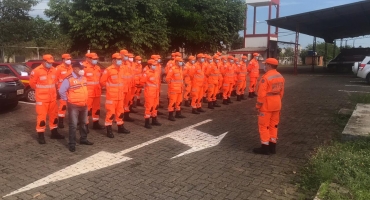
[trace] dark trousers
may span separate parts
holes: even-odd
[[[87,121],[87,116],[88,110],[87,106],[78,106],[73,104],[67,103],[68,112],[69,120],[69,145],[71,146],[75,146],[76,144],[76,133],[77,125],[79,122],[80,140],[81,141],[86,141],[87,139],[87,130],[85,125]]]

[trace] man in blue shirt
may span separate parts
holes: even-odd
[[[93,143],[87,140],[87,130],[85,125],[87,121],[87,116],[88,110],[87,105],[88,93],[86,85],[86,79],[84,76],[84,66],[77,62],[72,64],[73,69],[72,74],[66,77],[63,81],[59,90],[60,97],[67,102],[67,106],[69,117],[69,149],[71,152],[75,152],[76,140],[76,134],[77,124],[79,124],[80,136],[80,144],[87,145],[93,145]]]

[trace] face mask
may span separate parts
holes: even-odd
[[[247,61],[248,60],[244,60],[245,64]]]
[[[222,61],[225,63],[228,61],[224,60]]]
[[[141,61],[137,61],[138,64],[141,64]]]
[[[212,63],[213,61],[214,60],[209,60],[209,63]]]
[[[84,76],[84,70],[79,70],[78,74],[81,76]]]
[[[201,58],[200,61],[202,64],[204,62],[204,58]]]
[[[129,61],[132,62],[133,62],[133,58],[129,58]]]
[[[118,66],[122,65],[122,60],[117,60],[116,63]]]
[[[219,60],[215,60],[216,63],[219,63]]]
[[[161,62],[161,59],[158,59],[158,63]]]
[[[151,67],[152,70],[155,70],[156,68],[155,64],[154,66],[153,64]]]
[[[66,59],[65,64],[70,65],[71,64],[71,60],[67,60]]]
[[[51,69],[52,65],[51,63],[47,63],[46,62],[45,67],[49,69],[50,67]]]
[[[125,55],[124,60],[127,61],[128,59],[127,55],[126,57]]]
[[[195,60],[192,60],[191,63],[194,64],[195,64]]]
[[[230,63],[234,63],[234,60],[230,60]]]
[[[266,70],[266,66],[265,64],[263,70],[264,68],[264,72],[268,71]]]
[[[236,62],[237,65],[239,65],[239,62]]]
[[[256,60],[260,59],[258,58],[260,57],[256,57]]]
[[[98,61],[96,60],[92,60],[92,64],[95,65],[96,65]]]

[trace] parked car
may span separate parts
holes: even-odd
[[[30,68],[23,64],[11,63],[0,63],[0,73],[6,74],[17,77],[24,85],[25,87],[25,92],[24,90],[25,96],[24,94],[26,101],[31,102],[35,102],[35,93],[33,89],[29,86],[29,76],[32,70]]]
[[[361,62],[355,62],[353,66],[352,67],[352,71],[356,76],[361,78],[366,79],[367,83],[370,84],[370,56],[366,56],[364,60]]]
[[[343,71],[349,71],[355,62],[361,62],[366,56],[370,56],[370,48],[353,48],[349,49],[342,49],[338,56],[328,62],[330,63],[327,64],[327,68],[332,71],[332,70]]]
[[[23,98],[24,98],[24,89],[25,87],[21,81],[16,77],[9,74],[6,74],[0,73],[0,108],[10,108],[10,109],[14,108],[18,105],[18,101]]]

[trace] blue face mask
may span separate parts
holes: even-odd
[[[124,56],[124,60],[127,61],[129,58],[126,56]]]
[[[50,67],[51,69],[52,65],[51,63],[47,63],[46,62],[45,67],[49,69]]]
[[[151,68],[152,70],[156,70],[156,65],[152,65]]]
[[[202,59],[201,57],[200,62],[203,63],[205,59],[203,57]]]
[[[118,66],[122,65],[122,60],[117,60],[116,63]]]
[[[96,60],[92,60],[91,64],[92,63],[94,65],[96,65],[98,61]]]

